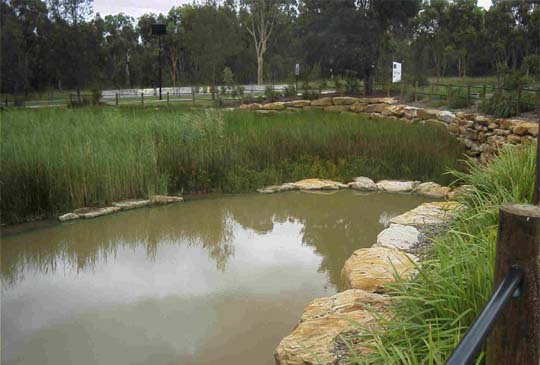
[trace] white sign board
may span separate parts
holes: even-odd
[[[395,83],[399,82],[401,81],[402,69],[402,64],[397,62],[393,62],[392,77],[392,82]]]
[[[297,64],[295,64],[295,76],[299,76],[300,72],[300,66],[297,62]]]

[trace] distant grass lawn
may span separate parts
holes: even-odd
[[[211,191],[234,192],[252,191],[261,186],[312,177],[346,180],[359,175],[382,178],[433,180],[448,184],[450,178],[443,173],[449,168],[456,168],[463,151],[459,143],[442,128],[429,125],[420,125],[350,114],[338,114],[314,111],[289,114],[263,115],[246,112],[224,112],[212,110],[193,110],[185,106],[167,108],[145,107],[19,110],[2,112],[1,179],[1,222],[16,222],[34,216],[47,216],[83,206],[106,204],[119,199],[142,197],[154,193],[206,192]]]

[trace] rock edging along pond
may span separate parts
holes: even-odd
[[[491,118],[471,113],[443,111],[439,110],[422,108],[400,104],[393,98],[360,98],[345,96],[341,97],[325,97],[313,100],[299,100],[261,104],[256,103],[240,105],[239,109],[263,113],[275,113],[285,111],[296,111],[318,109],[330,112],[342,112],[363,113],[410,122],[418,121],[424,123],[434,123],[441,124],[465,146],[469,155],[484,160],[489,159],[502,146],[508,144],[514,145],[519,144],[529,145],[537,143],[535,138],[539,132],[539,124],[512,119],[498,118]]]
[[[259,193],[270,193],[297,190],[335,190],[348,188],[363,191],[410,192],[429,197],[440,198],[453,199],[462,192],[464,187],[459,187],[453,190],[451,188],[443,186],[433,182],[422,183],[414,181],[381,180],[377,184],[372,180],[366,177],[357,177],[353,181],[346,184],[334,181],[321,179],[306,179],[296,182],[270,186],[258,189]],[[58,216],[59,222],[66,222],[79,219],[89,219],[107,215],[121,211],[153,206],[182,202],[184,198],[177,196],[153,195],[146,199],[133,199],[114,202],[110,206],[100,207],[84,207],[76,209],[74,211]]]
[[[405,181],[391,180],[382,180],[376,183],[371,179],[367,177],[358,177],[347,184],[335,181],[323,179],[305,179],[300,181],[268,186],[257,190],[260,193],[266,194],[296,190],[310,191],[311,190],[319,190],[324,191],[344,189],[348,188],[360,191],[375,191],[401,193],[412,193],[433,198],[454,200],[460,195],[467,192],[471,188],[466,185],[460,186],[453,189],[449,187],[440,185],[434,182]]]
[[[135,199],[125,200],[117,202],[113,202],[111,206],[101,207],[85,207],[76,209],[72,212],[66,213],[58,217],[59,222],[65,222],[80,219],[89,219],[111,214],[121,211],[151,206],[156,206],[182,202],[184,198],[177,196],[152,195],[147,199]]]
[[[325,365],[336,364],[347,352],[341,344],[342,338],[363,328],[373,329],[378,327],[378,318],[389,315],[387,308],[393,298],[386,294],[385,286],[395,281],[396,274],[403,278],[412,278],[416,273],[416,268],[421,262],[414,254],[426,241],[426,235],[445,226],[463,206],[459,203],[452,200],[426,203],[391,219],[389,227],[381,231],[372,247],[359,249],[354,252],[345,263],[342,270],[342,279],[346,290],[329,297],[314,299],[305,309],[297,325],[289,335],[283,338],[276,349],[274,357],[277,365]],[[408,192],[424,194],[432,186],[438,194],[445,192],[445,198],[453,198],[468,191],[468,186],[461,187],[452,191],[446,187],[435,186],[431,183],[405,182],[387,180],[376,183],[365,177],[360,177],[345,186],[366,191],[385,191]],[[344,184],[328,180],[308,179],[293,183],[283,184],[281,190],[274,186],[259,190],[263,193],[291,190],[336,190],[342,188]],[[357,354],[368,350],[362,342],[349,344]]]

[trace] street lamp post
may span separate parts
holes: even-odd
[[[152,35],[154,35],[158,36],[158,41],[159,53],[158,57],[159,75],[159,100],[162,100],[162,59],[161,52],[162,54],[161,45],[161,36],[166,34],[166,25],[157,23],[156,24],[152,24]]]

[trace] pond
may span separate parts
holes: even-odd
[[[273,364],[273,352],[280,340],[292,330],[307,303],[317,297],[332,295],[340,289],[340,273],[343,263],[355,249],[371,246],[390,217],[411,209],[427,200],[419,196],[377,193],[364,194],[346,190],[329,194],[292,192],[270,195],[245,194],[194,199],[178,205],[130,211],[111,216],[4,235],[1,244],[1,267],[2,283],[1,314],[2,364],[223,364]]]

